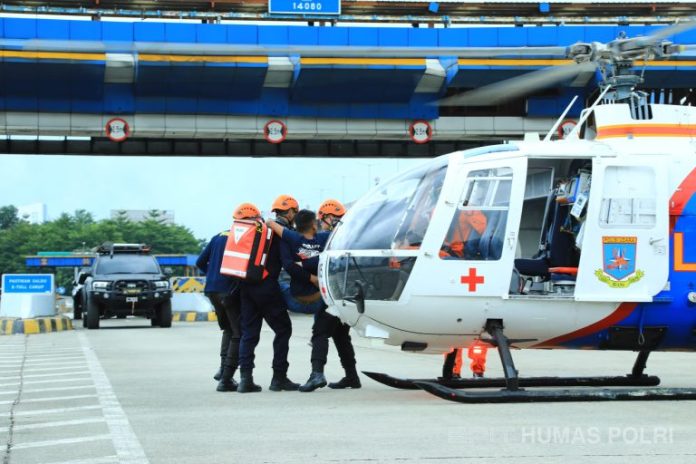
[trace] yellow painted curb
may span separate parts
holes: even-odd
[[[53,317],[42,317],[30,319],[12,318],[0,318],[0,335],[27,334],[32,334],[47,333],[59,331],[72,330],[73,328],[72,320],[66,317],[59,316]]]
[[[215,312],[206,312],[184,311],[177,311],[172,314],[173,319],[172,320],[176,322],[186,322],[209,321],[217,321],[217,317]]]

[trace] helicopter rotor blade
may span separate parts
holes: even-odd
[[[268,46],[237,44],[197,44],[146,42],[129,43],[125,42],[77,41],[57,40],[34,40],[0,39],[0,49],[35,51],[90,52],[136,52],[141,53],[215,55],[222,56],[232,55],[251,56],[291,56],[314,57],[339,57],[402,58],[438,57],[445,56],[463,58],[485,58],[505,56],[523,57],[532,56],[566,58],[568,47],[562,46],[519,47],[398,47],[358,46],[294,46]]]
[[[660,29],[652,34],[643,38],[636,38],[638,39],[652,42],[656,42],[665,39],[670,36],[676,35],[691,29],[696,28],[696,21],[688,21],[686,22],[682,22]]]
[[[578,64],[574,63],[568,65],[548,67],[516,77],[498,82],[463,93],[442,99],[436,103],[440,106],[490,106],[525,95],[574,77],[585,72],[593,72],[597,67],[596,62],[585,62]]]

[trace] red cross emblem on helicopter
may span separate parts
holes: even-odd
[[[469,272],[468,275],[462,276],[460,278],[460,283],[464,284],[468,284],[468,291],[473,292],[477,290],[476,286],[479,284],[483,284],[485,280],[484,276],[480,275],[477,275],[477,271],[476,268],[469,268]]]

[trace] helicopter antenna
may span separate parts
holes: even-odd
[[[558,128],[565,117],[578,98],[576,94],[571,101],[567,106],[564,111],[546,135],[542,141],[546,142],[550,140],[553,133],[555,133]]]
[[[581,113],[581,117],[577,124],[568,135],[565,139],[572,139],[570,138],[579,139],[579,128],[583,125],[590,115],[602,100],[607,93],[612,87],[608,84],[602,91],[592,106],[586,109]]]

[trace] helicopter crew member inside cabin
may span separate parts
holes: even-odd
[[[222,337],[220,349],[220,368],[213,378],[219,381],[217,391],[235,391],[238,387],[233,377],[238,365],[239,347],[241,334],[240,325],[240,303],[238,287],[239,283],[237,279],[220,274],[220,269],[223,255],[229,232],[225,231],[213,236],[197,260],[195,265],[207,276],[204,291],[214,308],[219,326],[222,331]]]
[[[253,283],[244,281],[240,282],[241,298],[241,320],[242,334],[240,346],[239,364],[241,378],[237,391],[241,393],[260,392],[262,387],[253,383],[254,356],[255,347],[259,342],[263,319],[275,333],[273,344],[274,352],[272,367],[273,367],[273,377],[269,389],[273,391],[296,391],[300,385],[291,381],[287,378],[289,341],[292,331],[291,323],[278,282],[281,267],[279,247],[281,241],[275,240],[271,243],[266,262],[267,277],[258,283]],[[249,204],[249,207],[235,211],[234,219],[261,219],[261,212],[254,206]]]
[[[342,364],[346,376],[339,381],[328,384],[331,389],[360,388],[361,384],[356,368],[355,354],[349,333],[350,327],[342,323],[339,318],[326,312],[326,306],[320,298],[321,309],[315,316],[312,339],[312,352],[311,356],[312,372],[307,382],[298,389],[302,392],[310,392],[328,385],[323,371],[328,357],[328,339],[332,337]],[[272,221],[267,221],[268,226],[286,243],[301,260],[301,265],[304,270],[311,273],[311,283],[297,282],[298,288],[294,291],[299,294],[309,292],[318,293],[318,282],[317,278],[319,255],[324,248],[330,234],[328,231],[318,232],[315,212],[307,210],[301,210],[296,217],[297,232],[287,229]]]

